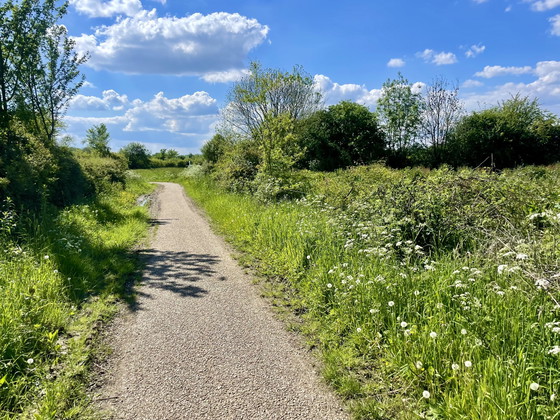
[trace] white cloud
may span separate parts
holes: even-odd
[[[560,0],[537,0],[539,1],[531,0],[525,0],[525,2],[529,2],[532,3],[531,8],[536,11],[547,11],[555,8],[559,6],[560,6]]]
[[[76,50],[82,54],[88,51],[92,55],[87,65],[97,70],[106,70],[131,74],[153,74],[204,75],[210,73],[230,72],[243,68],[246,55],[266,39],[269,28],[255,20],[240,15],[221,12],[204,15],[197,13],[182,18],[174,17],[157,18],[155,10],[141,12],[131,17],[117,20],[115,24],[98,28],[94,34],[84,34],[73,38],[76,42]]]
[[[489,0],[473,0],[475,3],[480,4],[487,2]]]
[[[552,29],[551,31],[553,35],[555,35],[560,36],[560,14],[558,14],[548,20],[552,23]]]
[[[509,82],[495,87],[481,94],[477,93],[468,95],[464,98],[468,109],[475,109],[481,105],[488,106],[493,106],[499,101],[508,99],[513,95],[519,93],[520,95],[538,99],[544,109],[547,109],[560,115],[560,61],[546,61],[542,62],[538,62],[532,72],[536,79],[528,83],[517,83]]]
[[[69,114],[81,111],[97,112],[102,110],[106,115],[107,111],[119,112],[119,115],[105,116],[79,116],[69,115],[65,117],[65,121],[73,126],[86,127],[103,122],[107,124],[119,125],[121,130],[127,132],[142,132],[149,131],[173,133],[185,136],[201,134],[209,132],[209,127],[216,122],[218,115],[217,101],[206,92],[197,92],[177,98],[167,98],[161,91],[148,101],[137,99],[130,101],[126,95],[121,95],[112,89],[103,92],[102,97],[78,95],[72,100],[69,110]]]
[[[458,61],[456,55],[450,52],[436,52],[431,49],[425,49],[425,50],[416,54],[418,57],[422,58],[425,62],[430,62],[437,65],[448,65],[456,63]]]
[[[240,70],[238,69],[234,69],[232,70],[219,72],[207,73],[202,75],[202,79],[210,83],[226,83],[239,81],[243,77],[249,73],[249,71],[245,69]]]
[[[326,105],[332,105],[344,100],[352,101],[369,107],[374,107],[381,94],[381,89],[376,89],[368,90],[364,85],[350,84],[339,84],[332,81],[329,77],[322,75],[315,75],[314,78],[315,89],[322,94]]]
[[[140,0],[111,0],[107,1],[97,0],[70,0],[70,3],[79,13],[84,14],[90,17],[111,17],[115,15],[120,15],[133,16],[142,11],[142,5]]]
[[[533,70],[531,66],[518,67],[510,66],[512,67],[492,66],[485,66],[483,70],[474,74],[476,77],[491,78],[499,76],[510,75],[519,75],[531,73]]]
[[[479,87],[485,85],[481,82],[476,80],[469,79],[464,82],[463,81],[462,87],[464,88],[468,88]]]
[[[113,90],[104,90],[101,98],[94,96],[77,95],[71,100],[70,105],[71,109],[76,110],[82,110],[95,111],[106,110],[121,111],[129,104],[127,95],[121,95]]]
[[[482,45],[478,44],[480,45],[473,45],[465,52],[465,56],[469,58],[473,58],[484,52],[486,48],[486,46]]]
[[[387,65],[388,67],[395,68],[399,68],[405,66],[405,62],[403,59],[399,58],[392,58],[388,61]]]

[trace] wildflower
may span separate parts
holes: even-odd
[[[54,272],[52,273],[57,274],[58,272],[58,270],[56,269],[52,271]]]
[[[328,287],[329,289],[333,287],[334,286],[330,283],[328,283],[327,285],[327,289]]]
[[[363,332],[362,331],[362,328],[359,328],[359,327],[355,330],[359,333]]]
[[[539,388],[540,387],[538,383],[537,383],[534,382],[530,384],[530,389],[533,391],[537,391]]]
[[[306,258],[308,259],[306,260],[308,260],[312,259],[311,258],[310,254],[309,256],[308,254]]]
[[[516,259],[519,260],[524,260],[528,258],[528,255],[527,254],[519,253],[516,255]]]
[[[369,310],[370,313],[373,314],[379,311],[377,311],[377,310],[372,308],[372,309]]]
[[[470,368],[472,367],[472,362],[467,360],[467,361],[464,362],[465,367]]]
[[[27,362],[28,364],[32,364],[34,363],[34,359],[33,358],[29,358],[28,360],[27,358]]]
[[[432,339],[435,339],[437,337],[437,333],[433,331],[431,332],[429,333],[431,334],[429,334]]]
[[[560,346],[555,346],[549,350],[548,353],[549,354],[553,355],[560,354]]]
[[[417,369],[421,369],[423,367],[423,363],[420,361],[416,361],[415,365]]]
[[[499,275],[502,275],[504,271],[507,267],[506,263],[498,266],[497,271]]]
[[[463,328],[462,330],[461,328],[461,333],[462,335],[466,335],[467,334],[467,330]]]
[[[459,364],[455,363],[454,362],[451,366],[452,370],[456,371],[457,370],[460,368]]]
[[[406,329],[404,332],[405,337],[406,336],[410,336],[411,335],[411,331],[410,329]]]
[[[43,258],[46,260],[48,260],[50,258],[49,255],[45,255]]]
[[[406,328],[408,324],[406,323],[408,322],[403,322],[405,321],[401,322],[401,324],[400,324],[402,328]]]
[[[431,395],[429,391],[425,390],[424,390],[422,394],[423,398],[427,399],[430,398]]]
[[[394,301],[389,301],[388,304],[389,307],[393,307],[395,305]]]
[[[420,295],[420,291],[416,290],[415,289],[414,294],[415,296],[419,296]]]
[[[460,273],[460,271],[458,270],[456,270],[451,274],[456,275]]]

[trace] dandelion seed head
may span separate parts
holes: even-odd
[[[395,305],[394,301],[389,301],[388,304],[389,307],[393,307]]]
[[[430,398],[431,395],[429,391],[425,390],[424,390],[422,394],[423,398],[427,399]]]
[[[458,370],[460,368],[459,364],[455,363],[454,363],[450,366],[453,368],[451,369],[455,371]]]
[[[461,328],[461,333],[462,335],[466,335],[467,334],[467,330],[463,328],[462,330]]]
[[[402,328],[406,328],[408,326],[407,322],[403,321],[404,322],[400,322],[402,323],[400,324]]]
[[[361,333],[362,332],[362,328],[359,327],[355,330],[359,333]]]
[[[34,359],[32,358],[28,358],[26,362],[29,364],[33,364],[34,363]]]
[[[49,255],[45,255],[43,258],[46,260],[48,260],[50,258]]]
[[[465,367],[470,368],[472,367],[472,362],[467,360],[467,361],[464,362]]]
[[[420,295],[420,291],[419,290],[415,290],[414,293],[415,296],[419,296]]]
[[[435,339],[437,337],[437,333],[433,331],[431,332],[430,332],[429,336],[433,339]]]
[[[530,389],[533,391],[537,391],[539,388],[540,387],[538,383],[534,382],[530,384]]]
[[[423,367],[423,363],[420,361],[416,361],[415,365],[417,369],[421,369]]]
[[[329,289],[333,287],[334,286],[330,283],[328,283],[327,285],[327,289],[328,287]]]

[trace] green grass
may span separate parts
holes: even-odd
[[[287,306],[304,319],[302,330],[323,355],[325,378],[347,402],[356,419],[448,418],[453,419],[560,419],[560,354],[556,354],[560,341],[560,245],[560,168],[525,168],[496,175],[480,171],[418,170],[394,171],[376,165],[334,173],[309,175],[315,194],[299,202],[261,203],[251,196],[223,192],[205,177],[176,178],[214,221],[217,228],[240,250],[253,265],[284,293]]]
[[[31,418],[40,419],[85,417],[90,410],[86,390],[89,367],[96,350],[93,344],[101,322],[115,313],[117,300],[130,299],[125,284],[139,269],[139,261],[132,248],[146,234],[148,217],[147,209],[135,206],[137,196],[150,190],[150,186],[136,177],[130,177],[126,189],[103,194],[93,201],[46,214],[35,220],[14,219],[19,225],[15,240],[13,224],[2,223],[0,239],[3,251],[0,255],[0,418]]]

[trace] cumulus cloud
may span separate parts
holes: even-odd
[[[219,72],[207,73],[202,75],[202,79],[210,83],[225,83],[234,82],[238,81],[246,75],[249,74],[249,71],[245,69],[235,69],[226,71]]]
[[[478,44],[480,45],[473,45],[465,52],[465,56],[468,58],[473,58],[479,55],[485,51],[486,47],[483,45]]]
[[[425,50],[416,54],[418,57],[422,58],[425,62],[430,62],[436,65],[448,65],[453,64],[458,62],[457,58],[455,54],[450,52],[437,52],[431,49],[425,49]]]
[[[94,34],[83,34],[72,39],[76,42],[76,50],[82,54],[89,51],[91,57],[86,64],[97,70],[105,70],[130,74],[147,74],[206,75],[211,79],[220,80],[219,73],[232,75],[235,70],[242,69],[244,60],[249,52],[266,40],[269,28],[256,20],[247,18],[236,13],[232,14],[223,12],[204,15],[197,13],[184,17],[170,17],[158,18],[155,10],[139,12],[133,16],[117,20],[115,24],[98,28]]]
[[[490,78],[507,75],[519,75],[531,73],[533,71],[532,67],[528,66],[518,67],[510,66],[512,67],[503,67],[498,65],[496,66],[485,66],[483,70],[474,74],[477,77]]]
[[[544,61],[537,63],[535,67],[531,72],[535,77],[534,81],[527,83],[517,83],[509,82],[495,87],[483,93],[479,93],[467,95],[464,99],[468,109],[475,109],[476,107],[494,105],[499,101],[508,99],[513,95],[517,93],[532,98],[537,98],[544,108],[556,113],[560,115],[560,61]]]
[[[364,85],[350,84],[339,84],[332,81],[329,77],[322,75],[314,75],[314,81],[315,89],[322,94],[326,105],[332,105],[344,100],[352,101],[366,106],[371,108],[375,106],[381,94],[381,89],[376,89],[368,90]]]
[[[468,79],[462,85],[463,88],[471,88],[483,86],[483,83],[481,82],[476,80]]]
[[[399,68],[405,66],[405,62],[403,59],[399,58],[392,58],[388,61],[387,65],[388,67],[395,68]]]
[[[111,0],[107,1],[99,0],[70,0],[70,3],[79,13],[84,14],[90,17],[111,17],[117,15],[133,16],[142,11],[142,5],[140,0]]]
[[[547,11],[555,8],[559,6],[560,6],[560,0],[537,0],[539,1],[531,0],[526,0],[524,1],[532,3],[531,6],[532,10],[539,11]]]
[[[162,91],[158,93],[151,99],[145,102],[139,99],[130,101],[126,95],[121,95],[112,89],[103,92],[101,97],[78,95],[72,100],[69,110],[69,116],[65,117],[67,123],[80,126],[89,126],[103,122],[107,124],[119,125],[124,132],[141,132],[150,131],[174,133],[186,136],[207,133],[211,125],[215,123],[218,117],[217,101],[206,92],[197,92],[177,98],[167,98]],[[100,111],[122,112],[120,115],[79,117],[70,114],[80,111],[86,111],[93,113]]]

